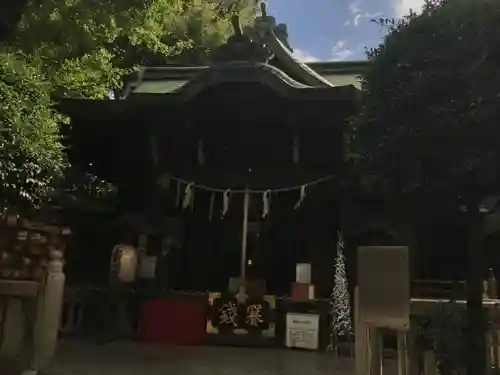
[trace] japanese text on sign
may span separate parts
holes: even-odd
[[[253,327],[259,327],[260,324],[264,323],[262,309],[263,311],[263,307],[262,304],[252,304],[247,307],[246,312],[246,318],[245,320],[247,324]]]
[[[228,302],[228,303],[223,304],[219,310],[220,315],[219,316],[221,325],[222,324],[226,324],[234,326],[232,327],[237,327],[238,325],[238,315],[237,308],[236,304],[232,302]]]

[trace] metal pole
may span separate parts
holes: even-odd
[[[246,274],[247,252],[247,245],[248,223],[248,216],[250,196],[248,189],[244,192],[243,212],[242,233],[241,263],[240,267],[240,276],[243,282],[246,278]]]

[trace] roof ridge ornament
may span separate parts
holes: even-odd
[[[231,17],[231,21],[234,31],[234,35],[237,36],[241,36],[242,34],[242,32],[239,17],[238,15],[234,15]]]
[[[267,5],[263,0],[260,4],[261,13],[262,17],[266,17],[267,15]]]
[[[250,36],[244,34],[241,29],[240,20],[238,15],[234,15],[230,18],[234,29],[234,35],[231,36],[226,43],[215,50],[211,59],[214,64],[221,64],[233,62],[242,62],[267,63],[273,56],[272,51],[265,45],[253,40]]]
[[[294,52],[288,41],[288,36],[287,25],[283,23],[276,24],[276,18],[268,15],[266,2],[261,2],[260,5],[261,11],[261,15],[255,18],[253,26],[252,24],[244,28],[244,34],[250,37],[254,41],[266,46],[265,40],[270,34],[274,34],[290,52]]]

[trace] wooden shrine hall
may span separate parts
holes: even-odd
[[[168,277],[171,287],[184,290],[220,290],[226,286],[229,278],[241,276],[265,280],[268,290],[276,294],[289,294],[297,262],[312,262],[312,276],[318,295],[327,295],[331,289],[341,191],[339,183],[343,170],[343,131],[349,117],[357,111],[359,100],[359,85],[357,75],[365,63],[303,64],[295,58],[287,40],[286,26],[277,22],[264,12],[253,25],[241,30],[236,16],[233,20],[235,34],[213,54],[212,65],[205,67],[143,67],[129,80],[118,100],[63,100],[59,106],[72,120],[65,137],[71,162],[118,186],[124,211],[138,213],[150,223],[152,237],[169,237],[174,249],[169,262],[176,265]],[[151,246],[159,249],[161,240],[150,240]]]
[[[358,108],[359,89],[356,75],[365,63],[317,64],[323,75],[295,59],[287,40],[286,26],[275,22],[265,11],[254,25],[241,30],[236,17],[233,21],[236,33],[213,54],[212,65],[207,67],[144,67],[129,80],[119,100],[65,100],[59,104],[72,121],[66,135],[71,162],[118,186],[124,211],[139,213],[147,219],[156,234],[170,237],[176,248],[170,260],[179,272],[170,272],[171,287],[187,290],[219,290],[228,284],[228,278],[244,275],[266,281],[268,290],[278,294],[287,294],[294,279],[296,262],[312,262],[313,279],[319,295],[327,295],[332,285],[332,272],[340,198],[339,180],[343,170],[343,130],[347,120]],[[246,253],[242,260],[242,245]]]

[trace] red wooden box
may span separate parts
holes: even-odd
[[[294,282],[292,285],[292,299],[295,301],[307,301],[311,300],[315,298],[315,289],[313,284],[307,283],[302,283]]]
[[[194,297],[190,298],[184,297],[170,297],[163,299],[156,299],[150,300],[144,303],[141,309],[140,324],[140,341],[147,343],[174,345],[202,345],[205,340],[205,331],[207,307],[207,301],[206,297]]]

